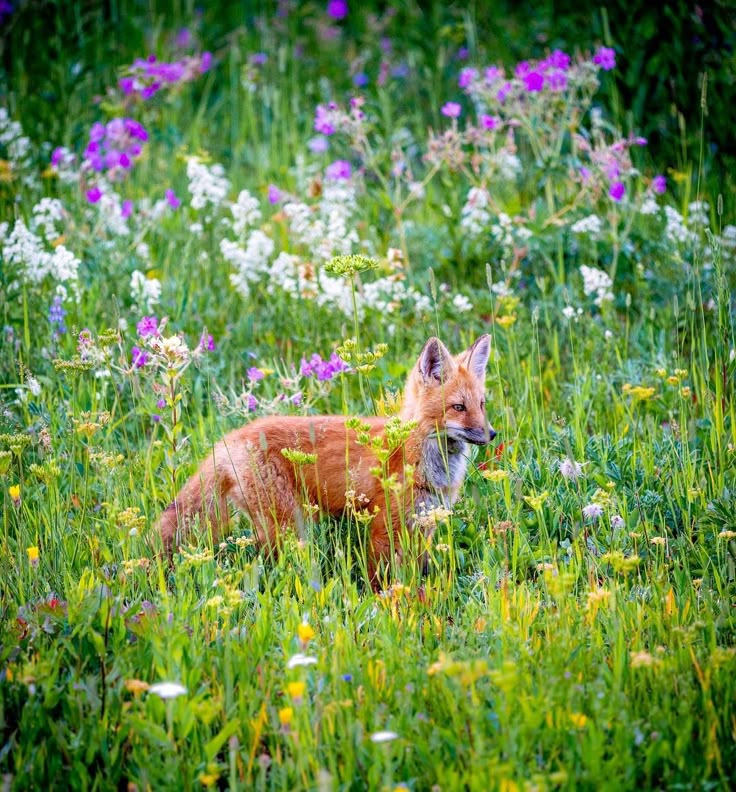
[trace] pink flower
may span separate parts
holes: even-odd
[[[618,181],[612,184],[609,190],[609,195],[614,201],[619,202],[622,200],[625,194],[625,186],[622,182]]]
[[[154,316],[145,316],[137,323],[136,328],[137,332],[140,337],[145,338],[151,336],[158,336],[158,319]]]
[[[167,202],[171,208],[175,210],[180,207],[181,203],[180,199],[178,199],[175,193],[172,189],[167,189],[165,192],[165,197]]]
[[[214,351],[216,347],[213,336],[205,331],[204,330],[200,339],[199,346],[200,350],[204,352],[210,351]]]
[[[87,199],[89,203],[94,204],[98,202],[101,198],[103,194],[99,187],[95,186],[88,190],[86,194]]]
[[[263,379],[265,375],[263,371],[256,367],[252,367],[247,370],[247,374],[248,378],[251,382],[255,382]]]
[[[134,345],[131,352],[132,362],[133,366],[137,368],[141,368],[145,366],[148,361],[148,353],[144,350]]]
[[[340,20],[345,18],[348,13],[348,3],[344,0],[329,0],[327,7],[327,13],[333,20]]]
[[[127,199],[122,202],[121,209],[121,216],[126,219],[132,214],[133,210],[133,204],[132,200]]]
[[[458,84],[461,89],[464,89],[470,86],[478,77],[478,70],[472,67],[462,68],[459,75]]]
[[[605,71],[609,71],[616,67],[616,57],[615,52],[613,49],[605,47],[600,47],[593,58],[593,63],[597,65]]]
[[[526,90],[529,92],[539,92],[543,90],[544,84],[544,76],[540,73],[536,71],[530,71],[522,76],[525,84]]]
[[[653,191],[657,194],[662,194],[666,191],[667,185],[666,181],[666,177],[662,175],[658,175],[653,178],[652,183],[652,187]]]
[[[325,177],[331,181],[346,180],[350,180],[352,173],[352,169],[350,163],[345,160],[336,160],[325,168]]]
[[[282,199],[282,195],[281,192],[275,184],[269,184],[267,190],[268,199],[270,204],[274,205],[279,203]]]
[[[485,129],[489,130],[493,130],[497,129],[500,124],[500,119],[490,115],[485,114],[481,114],[480,118],[481,126]]]
[[[441,109],[441,113],[447,117],[452,118],[456,118],[460,116],[462,109],[460,104],[455,102],[448,102],[443,105]]]

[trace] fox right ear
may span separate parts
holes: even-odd
[[[455,364],[451,355],[442,342],[437,337],[432,337],[426,343],[420,355],[418,363],[418,367],[425,384],[432,384],[435,382],[441,382],[448,377],[451,369]]]

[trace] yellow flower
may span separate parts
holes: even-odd
[[[485,470],[482,473],[483,477],[491,481],[498,482],[507,479],[508,475],[507,471],[500,469],[491,471]]]
[[[308,622],[304,621],[298,625],[297,630],[297,635],[299,640],[302,644],[306,644],[315,637],[315,631]]]
[[[503,328],[507,328],[514,324],[517,318],[516,314],[512,314],[507,316],[495,317],[495,323],[499,325]]]
[[[683,398],[687,399],[691,398],[692,392],[690,387],[689,386],[685,386],[681,388],[681,394]]]
[[[637,652],[631,652],[630,657],[630,664],[631,668],[648,667],[654,666],[660,663],[660,661],[645,650]]]
[[[664,380],[667,376],[667,372],[665,368],[659,368],[655,370],[655,372],[656,376]]]
[[[217,766],[213,764],[208,764],[206,773],[200,773],[198,779],[203,786],[208,787],[214,786],[219,779],[220,775],[217,769]]]
[[[149,689],[149,684],[144,681],[132,678],[134,679],[125,679],[124,686],[127,691],[132,693],[137,696]]]
[[[545,501],[549,497],[549,492],[545,490],[541,493],[533,496],[524,496],[524,500],[536,511],[540,509]]]
[[[666,541],[667,543],[666,537],[660,536],[655,536],[650,539],[650,544],[657,546],[666,546]]]
[[[35,566],[39,563],[39,548],[36,546],[31,546],[27,548],[27,553],[28,559],[31,564]]]
[[[655,393],[655,387],[646,387],[639,385],[633,386],[628,383],[623,386],[622,393],[632,396],[635,401],[644,401],[650,399]]]
[[[20,500],[20,486],[16,484],[9,487],[8,492],[11,498],[15,501]]]
[[[672,375],[668,377],[667,378],[667,383],[674,386],[674,385],[678,385],[680,381],[678,377],[673,375]]]
[[[584,728],[586,724],[588,719],[586,715],[582,713],[570,713],[569,717],[573,725],[577,728]]]
[[[306,683],[303,681],[296,681],[287,683],[287,691],[289,696],[295,700],[301,700],[306,690]]]
[[[285,707],[278,710],[279,721],[282,726],[286,727],[290,726],[293,719],[294,711],[292,707]]]

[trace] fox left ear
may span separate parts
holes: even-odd
[[[483,380],[485,377],[486,368],[490,353],[490,344],[491,340],[490,335],[484,334],[476,340],[474,344],[463,354],[466,359],[465,364],[469,371],[478,379]]]

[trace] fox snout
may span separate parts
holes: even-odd
[[[476,427],[466,428],[463,433],[465,439],[469,442],[476,445],[486,445],[496,437],[496,431],[488,423],[484,428]]]

